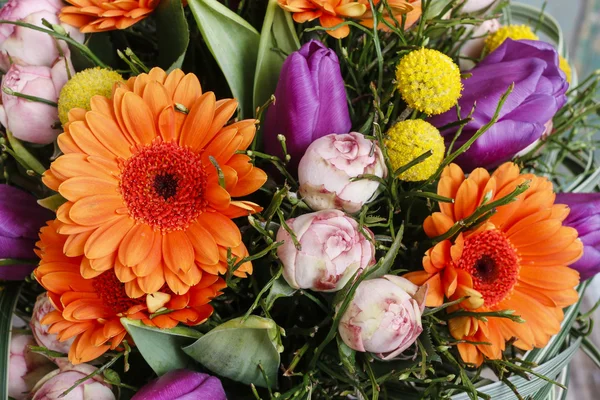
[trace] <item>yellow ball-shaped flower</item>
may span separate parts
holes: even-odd
[[[564,57],[560,56],[559,57],[559,62],[560,60],[559,66],[561,70],[565,73],[567,82],[570,84],[572,79],[572,71],[571,67],[568,62]]]
[[[418,119],[416,120],[406,120],[398,123],[391,128],[387,133],[387,137],[384,142],[386,147],[388,156],[395,171],[430,150],[432,151],[432,155],[423,161],[400,174],[399,179],[406,181],[421,181],[425,180],[435,173],[444,158],[445,150],[444,140],[435,126],[423,120]]]
[[[456,105],[461,94],[462,86],[459,67],[453,62],[451,58],[436,50],[423,48],[413,51],[402,58],[397,67],[396,76],[398,87],[404,101],[412,108],[430,115],[434,115],[444,113]]]
[[[487,55],[495,50],[508,38],[515,40],[539,40],[539,37],[532,31],[531,27],[524,25],[509,25],[501,27],[497,32],[490,34],[485,40],[484,51]]]
[[[115,83],[124,81],[123,77],[118,73],[114,71],[97,67],[81,71],[76,74],[65,84],[60,93],[58,101],[58,105],[59,119],[63,125],[68,122],[68,114],[71,109],[76,108],[80,108],[90,110],[90,101],[93,96],[98,95],[104,96],[108,98],[112,97],[112,91]]]

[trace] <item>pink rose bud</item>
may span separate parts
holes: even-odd
[[[101,373],[77,386],[64,397],[60,397],[62,393],[69,389],[79,380],[84,378],[96,370],[96,368],[88,364],[80,364],[76,366],[66,363],[60,368],[48,374],[39,381],[32,391],[33,395],[32,400],[115,400],[116,398],[112,391],[112,385],[104,383],[104,379]]]
[[[467,32],[473,30],[470,34],[472,38],[468,40],[462,45],[459,56],[468,58],[459,58],[460,70],[467,70],[475,66],[475,62],[470,59],[478,59],[481,57],[484,46],[485,39],[487,35],[496,32],[501,26],[500,22],[496,19],[483,21],[480,25],[473,27],[473,25],[465,25]]]
[[[315,210],[322,210],[336,208],[351,213],[358,212],[363,205],[376,197],[380,183],[371,179],[351,180],[361,175],[374,175],[380,178],[386,177],[387,171],[382,153],[376,143],[366,138],[360,133],[353,132],[346,134],[331,134],[317,139],[309,146],[300,162],[298,172],[300,187],[299,192],[307,204]]]
[[[465,13],[469,13],[478,12],[483,10],[491,6],[496,0],[465,0],[464,5],[461,10]]]
[[[284,228],[280,228],[277,234],[277,241],[285,242],[277,250],[277,254],[284,266],[283,275],[290,287],[330,292],[340,290],[351,278],[357,272],[373,264],[375,251],[374,244],[358,230],[358,223],[339,210],[328,210],[302,215],[285,222],[294,233],[300,248],[296,248],[291,236]],[[373,238],[373,233],[364,227],[365,232]]]
[[[377,356],[385,360],[392,359],[410,347],[416,340],[422,331],[421,317],[424,307],[427,290],[426,286],[419,287],[404,278],[390,275],[384,277],[360,282],[353,299],[342,317],[338,328],[339,333],[345,344],[356,351],[376,353]]]
[[[55,308],[50,301],[46,293],[42,293],[37,299],[34,307],[30,325],[33,335],[38,345],[53,351],[66,354],[69,352],[70,347],[74,340],[74,338],[61,342],[55,334],[48,333],[50,325],[43,325],[41,322],[48,313],[55,311]]]
[[[8,395],[17,400],[25,399],[37,382],[56,367],[51,361],[44,356],[33,352],[28,347],[37,345],[32,335],[12,335],[10,346],[10,352],[8,370],[9,374],[8,385]]]
[[[62,59],[51,68],[43,66],[21,66],[14,63],[2,80],[2,103],[0,107],[0,123],[7,129],[11,131],[16,138],[33,143],[46,144],[53,142],[62,130],[53,128],[59,122],[57,107],[38,101],[34,101],[13,95],[14,92],[47,100],[53,102],[57,102],[60,91],[67,81],[67,72],[65,60]]]
[[[51,35],[24,27],[8,24],[0,24],[0,69],[7,71],[13,63],[24,65],[44,66],[51,67],[60,55],[55,39]],[[76,40],[82,43],[85,36],[77,29],[68,25],[60,23],[57,15],[63,6],[62,0],[9,0],[0,11],[0,20],[19,21],[47,28],[42,25],[43,18],[52,24],[61,26]],[[63,40],[58,42],[64,54],[69,51],[67,45]]]

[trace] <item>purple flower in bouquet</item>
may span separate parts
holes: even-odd
[[[56,40],[48,34],[12,24],[5,23],[0,25],[0,69],[7,71],[12,64],[40,66],[51,67],[60,56],[59,45],[63,54],[68,54],[68,48],[66,42]],[[60,24],[76,41],[83,42],[84,36],[79,30],[68,25],[60,23],[57,15],[63,6],[63,2],[59,0],[9,0],[0,11],[0,20],[18,21],[44,27],[41,20],[46,19],[51,24]]]
[[[347,346],[357,351],[376,353],[378,357],[385,359],[393,359],[411,346],[422,332],[421,316],[424,309],[427,290],[427,286],[418,286],[404,278],[390,275],[384,277],[364,281],[360,283],[351,302],[341,319],[338,330],[342,339]]]
[[[146,385],[133,396],[132,400],[175,400],[180,399],[209,400],[227,400],[226,395],[219,379],[215,377],[202,373],[184,370],[171,371]]]
[[[267,111],[264,127],[264,140],[266,151],[275,155],[282,155],[282,149],[276,135],[285,135],[288,153],[292,156],[290,164],[292,168],[296,167],[307,148],[314,140],[331,133],[348,133],[351,125],[344,84],[337,55],[318,41],[312,40],[290,55],[285,61],[281,70],[275,94],[276,101]]]
[[[61,89],[68,80],[67,65],[63,57],[52,68],[44,66],[21,66],[14,63],[2,80],[2,104],[0,104],[0,123],[7,129],[11,131],[16,138],[33,143],[46,144],[53,142],[62,130],[55,127],[59,120],[57,107],[38,101],[33,101],[11,94],[11,91],[25,95],[32,96],[52,102],[57,102]]]
[[[285,243],[277,249],[277,254],[284,266],[283,275],[285,279],[291,287],[330,292],[342,289],[357,271],[361,271],[374,263],[375,248],[369,239],[359,231],[358,223],[339,210],[327,210],[302,215],[296,218],[289,219],[286,223],[294,233],[301,249],[296,248],[290,235],[285,229],[280,228],[277,234],[277,240]],[[365,232],[373,237],[372,232],[365,227]]]
[[[454,149],[460,147],[480,129],[491,120],[503,93],[514,83],[514,89],[507,99],[500,112],[498,121],[473,144],[470,149],[459,157],[456,161],[463,169],[471,170],[477,167],[493,168],[510,159],[516,154],[540,138],[546,129],[545,125],[566,102],[565,93],[568,87],[565,75],[559,68],[559,59],[556,50],[548,43],[528,40],[514,41],[507,38],[502,45],[488,56],[470,71],[471,77],[463,80],[464,89],[459,104],[461,108],[461,118],[466,118],[472,108],[476,104],[473,120],[466,125],[456,143]],[[429,121],[438,128],[457,121],[456,110],[452,110],[433,118]],[[441,131],[447,144],[453,140],[457,127]]]
[[[578,271],[582,281],[592,277],[600,271],[600,193],[559,193],[556,197],[556,203],[569,205],[570,212],[563,225],[569,226],[576,229],[579,234],[580,239],[584,245],[584,254],[579,260],[569,266]]]
[[[74,337],[68,340],[62,342],[58,340],[58,335],[56,334],[49,333],[50,325],[41,322],[46,315],[56,310],[50,301],[47,293],[46,292],[39,295],[34,306],[30,323],[30,327],[34,337],[39,346],[45,347],[49,350],[61,353],[67,354],[71,346],[75,339]]]
[[[31,195],[19,189],[1,183],[0,188],[0,259],[35,259],[34,249],[39,229],[44,225],[47,220],[52,219],[52,213],[38,205],[35,198]],[[35,265],[17,265],[0,266],[0,279],[7,280],[22,280],[33,271]]]
[[[11,337],[9,358],[8,365],[9,378],[8,383],[8,395],[17,400],[25,399],[36,384],[42,378],[56,367],[49,359],[42,355],[32,352],[29,347],[37,345],[32,335],[22,335],[18,334]]]
[[[112,385],[105,383],[102,374],[93,377],[74,387],[66,396],[60,397],[65,391],[71,388],[80,380],[94,372],[96,368],[88,364],[79,364],[75,366],[67,362],[59,363],[60,368],[49,373],[40,380],[32,390],[33,397],[29,397],[33,400],[115,400],[116,398],[112,391]]]

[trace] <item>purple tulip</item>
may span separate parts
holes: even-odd
[[[570,212],[563,224],[574,228],[578,231],[580,240],[584,243],[584,252],[583,257],[570,266],[579,272],[582,281],[592,277],[600,271],[600,193],[561,193],[556,196],[556,203],[569,205]]]
[[[464,170],[471,170],[477,167],[493,168],[510,159],[516,154],[540,138],[545,130],[545,125],[566,102],[565,93],[568,87],[565,75],[559,68],[558,54],[550,44],[540,41],[531,41],[527,40],[515,41],[507,39],[504,43],[470,71],[471,77],[463,80],[464,89],[459,104],[461,108],[461,118],[466,118],[476,102],[476,107],[472,121],[466,125],[454,148],[458,148],[474,135],[477,131],[491,120],[500,99],[511,83],[515,85],[500,112],[498,121],[473,144],[470,149],[459,157],[456,161]],[[457,112],[453,109],[441,115],[431,118],[430,122],[438,128],[457,121]],[[447,145],[454,139],[456,127],[442,131]]]
[[[0,188],[0,259],[36,259],[34,249],[39,229],[44,225],[46,221],[52,219],[51,213],[37,204],[35,197],[17,188],[1,183]],[[34,270],[35,264],[28,265],[8,265],[0,266],[0,279],[7,280],[22,280]]]
[[[222,384],[218,378],[205,374],[182,369],[180,370],[171,371],[146,385],[132,397],[132,400],[223,400],[227,400]]]
[[[276,102],[268,109],[264,126],[265,148],[271,154],[282,156],[282,149],[276,135],[281,134],[286,137],[287,149],[291,157],[290,167],[295,169],[307,148],[314,140],[332,133],[344,134],[350,131],[351,125],[345,89],[338,58],[334,52],[316,40],[311,40],[289,56],[283,64],[275,94]]]

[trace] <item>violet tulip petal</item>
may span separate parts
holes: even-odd
[[[133,396],[131,400],[175,400],[179,399],[184,400],[190,399],[203,400],[226,400],[226,396],[224,390],[220,381],[216,378],[206,374],[185,370],[171,371],[146,385]]]

